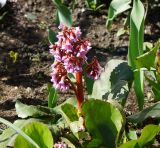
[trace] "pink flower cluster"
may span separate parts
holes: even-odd
[[[93,58],[91,63],[87,65],[86,70],[87,76],[95,80],[97,80],[99,78],[102,71],[102,69],[96,57]]]
[[[65,143],[59,142],[57,143],[55,143],[53,148],[67,148],[67,145]]]
[[[91,45],[89,41],[87,40],[82,40],[80,39],[81,31],[79,27],[73,27],[69,28],[61,24],[58,29],[62,29],[62,32],[59,32],[57,36],[58,40],[54,45],[51,45],[51,49],[50,51],[53,56],[54,56],[56,61],[61,62],[63,63],[65,68],[69,73],[73,73],[77,72],[82,71],[82,66],[84,63],[86,59],[86,53],[91,49],[90,45]]]
[[[51,83],[52,81],[54,86],[57,90],[58,89],[62,91],[65,91],[69,88],[70,84],[69,78],[67,76],[67,72],[62,63],[60,62],[55,62],[52,66],[52,72],[51,74],[52,78],[51,79]]]
[[[57,34],[58,41],[54,44],[50,46],[50,53],[54,56],[55,60],[55,62],[52,66],[52,70],[53,72],[51,74],[52,78],[51,80],[53,83],[54,87],[61,90],[62,91],[66,91],[70,86],[69,78],[67,76],[68,73],[72,73],[81,72],[83,71],[82,67],[84,63],[85,63],[87,59],[86,55],[91,48],[91,43],[86,39],[81,39],[80,37],[82,33],[79,27],[67,27],[62,24],[59,27],[62,31]],[[92,62],[91,66],[88,65],[89,67],[87,71],[89,72],[88,75],[90,77],[94,79],[96,79],[99,77],[100,73],[100,67],[97,62],[93,62]]]

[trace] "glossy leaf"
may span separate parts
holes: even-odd
[[[116,67],[121,63],[125,61],[122,60],[110,60],[106,65],[103,72],[101,74],[99,79],[94,82],[93,86],[92,95],[89,97],[93,98],[102,99],[104,95],[110,91],[111,86],[110,77],[111,73],[115,68]]]
[[[62,4],[62,1],[60,0],[52,0],[57,6]]]
[[[92,141],[88,143],[87,148],[97,148],[101,146],[99,145],[103,145],[102,144],[101,140],[97,139],[93,139]]]
[[[67,133],[69,134],[64,134],[62,138],[61,137],[62,141],[63,141],[70,145],[70,146],[74,145],[73,148],[74,148],[74,146],[77,148],[83,148],[79,141],[72,133]],[[67,138],[67,142],[66,140]],[[64,138],[65,138],[65,139],[64,140]],[[71,146],[71,148],[72,148],[72,147]]]
[[[72,105],[67,103],[61,106],[62,110],[64,113],[68,118],[70,122],[77,121],[78,121],[78,114],[77,116],[78,110]]]
[[[112,0],[112,1],[109,8],[108,15],[108,19],[106,23],[107,26],[110,30],[112,23],[113,19],[119,14],[129,9],[130,7],[131,0]]]
[[[94,80],[90,78],[85,74],[84,79],[85,79],[86,89],[89,96],[90,98],[90,94],[91,95],[93,90]]]
[[[58,5],[57,9],[57,13],[58,17],[60,23],[63,23],[67,26],[71,27],[72,25],[72,16],[70,11],[66,6],[62,5]]]
[[[15,106],[18,117],[24,118],[31,117],[37,117],[43,115],[45,114],[37,108],[37,107],[32,105],[28,105],[24,104],[19,101],[16,101],[16,102]]]
[[[144,8],[142,2],[139,0],[134,0],[133,2],[133,6],[130,17],[130,36],[129,43],[128,60],[129,64],[133,69],[134,71],[136,68],[136,62],[135,62],[137,57],[143,54],[143,49],[144,31]],[[134,89],[137,97],[138,107],[139,105],[139,110],[141,110],[143,109],[144,99],[144,85],[143,87],[144,78],[143,71],[141,70],[134,72]]]
[[[34,122],[32,123],[31,123],[25,126],[23,129],[24,132],[37,143],[40,148],[52,148],[53,146],[53,138],[51,133],[47,126],[47,125],[44,124],[39,122]],[[16,139],[14,144],[14,148],[21,148],[23,144],[23,148],[35,148],[35,146],[34,146],[25,139],[20,135],[18,135]]]
[[[151,86],[152,90],[154,94],[154,97],[155,101],[160,101],[160,85],[155,81],[157,80],[153,80],[148,77],[150,76],[145,75],[146,80],[148,81]]]
[[[156,89],[158,88],[152,86],[152,90],[154,94],[154,100],[156,101],[160,101],[160,89]]]
[[[76,98],[72,97],[73,98],[69,98],[65,101],[59,105],[54,108],[54,110],[59,112],[63,112],[61,107],[66,104],[70,104],[74,106],[75,107],[77,107],[77,102]]]
[[[126,134],[128,139],[131,140],[137,140],[137,134],[136,130],[130,129],[128,133]]]
[[[139,57],[136,58],[136,67],[139,68],[147,68],[149,70],[153,67],[155,66],[155,62],[157,50],[159,49],[160,45],[160,43],[157,43],[157,44],[153,49],[148,52],[144,54],[139,56]]]
[[[61,137],[61,141],[65,143],[66,145],[67,143],[67,147],[72,148],[76,148],[76,144],[75,146],[71,141],[70,142],[67,138]]]
[[[111,73],[110,79],[111,85],[111,93],[110,91],[112,98],[112,99],[123,100],[127,98],[129,92],[133,79],[133,70],[132,72],[131,67],[128,66],[127,62],[122,62],[124,63],[120,63]]]
[[[48,86],[48,93],[49,91],[48,96],[48,107],[52,108],[56,106],[58,98],[59,97],[56,89],[49,83]]]
[[[147,125],[142,131],[142,133],[139,139],[137,140],[133,140],[126,143],[121,146],[120,148],[142,148],[146,146],[150,146],[149,145],[151,146],[151,144],[155,138],[155,137],[160,131],[160,126],[156,125]]]
[[[121,102],[122,101],[127,98],[131,85],[133,78],[133,73],[131,69],[124,60],[111,60],[106,64],[105,69],[102,73],[99,79],[94,82],[93,87],[92,95],[90,96],[91,98],[106,99],[116,99]]]
[[[118,140],[120,129],[121,131],[124,123],[124,119],[118,109],[112,105],[110,103],[99,100],[91,100],[84,102],[84,103],[82,107],[82,111],[84,115],[85,120],[85,124],[87,129],[91,135],[93,139],[97,139],[99,144],[104,147],[113,148],[117,147],[116,146],[117,138]]]
[[[16,137],[18,133],[13,129],[10,127],[9,127],[3,131],[1,135],[0,133],[0,148],[5,148],[8,146],[14,147],[13,146],[15,138]],[[12,124],[14,125],[20,129],[22,129],[25,125],[34,121],[36,121],[36,119],[30,119],[26,120],[17,120]]]
[[[2,118],[0,118],[0,122],[8,126],[14,130],[24,138],[27,142],[31,144],[36,148],[40,148],[34,140],[29,137],[26,133],[21,130],[21,129],[10,122]]]
[[[84,119],[82,117],[78,120],[80,121],[75,121],[70,123],[69,125],[70,129],[75,136],[75,138],[76,136],[78,140],[79,139],[80,141],[81,138],[85,139],[86,137],[86,135],[82,134],[81,129],[83,130],[84,128]]]
[[[138,123],[142,122],[147,119],[150,118],[160,118],[160,113],[159,115],[160,109],[160,102],[158,102],[152,106],[145,109],[140,112],[137,113],[127,117],[127,120],[130,122],[134,123]]]
[[[15,104],[16,110],[18,117],[25,118],[30,117],[34,117],[46,119],[46,121],[48,120],[49,122],[54,121],[59,119],[55,118],[59,116],[59,115],[58,111],[57,113],[56,110],[46,107],[38,105],[37,106],[31,105],[27,105],[22,103],[18,101],[16,101],[16,106]]]
[[[52,29],[48,29],[48,39],[51,44],[53,44],[58,40],[56,36],[56,34]]]

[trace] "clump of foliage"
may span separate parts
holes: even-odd
[[[52,84],[48,84],[48,107],[39,105],[38,106],[30,105],[26,105],[18,101],[17,101],[15,106],[18,117],[23,119],[16,120],[13,124],[1,118],[0,121],[10,127],[4,130],[0,136],[0,147],[4,147],[9,146],[19,148],[23,145],[23,148],[35,148],[69,147],[88,148],[97,147],[114,148],[118,147],[123,148],[135,148],[150,147],[153,143],[156,136],[160,131],[159,118],[160,102],[158,102],[160,98],[159,86],[160,80],[159,74],[160,74],[159,66],[160,60],[159,52],[160,42],[157,42],[153,48],[148,48],[148,53],[143,53],[144,19],[144,7],[140,0],[133,0],[133,7],[130,0],[113,0],[109,9],[109,18],[107,23],[107,27],[111,27],[112,21],[118,14],[127,10],[131,10],[129,22],[129,32],[130,36],[129,45],[128,62],[123,60],[110,60],[103,69],[98,62],[95,56],[89,64],[86,55],[91,48],[91,42],[87,39],[81,39],[81,31],[79,27],[71,27],[73,23],[66,18],[70,18],[70,13],[67,7],[65,7],[61,1],[56,0],[55,3],[57,7],[57,17],[60,23],[59,29],[62,30],[57,34],[51,30],[49,30],[50,52],[54,57],[54,62],[51,67],[51,80]],[[126,104],[128,95],[132,87],[132,83],[135,90],[139,107],[141,111],[130,116],[125,116],[124,108]],[[143,110],[144,100],[143,81],[145,76],[151,86],[154,94],[156,103],[153,105]],[[69,89],[72,90],[76,95],[70,98],[57,106],[57,101],[59,97],[58,92],[61,91],[63,92]],[[133,124],[137,125],[138,124],[142,125],[149,118],[159,121],[157,125],[151,124],[145,126],[141,131],[141,135],[137,137],[136,130],[131,128]],[[139,20],[136,19],[138,16]]]

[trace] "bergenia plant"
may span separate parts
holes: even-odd
[[[82,33],[79,27],[67,27],[63,24],[60,24],[59,29],[61,29],[57,36],[58,40],[58,41],[51,45],[50,48],[50,53],[54,56],[55,60],[52,66],[51,81],[53,82],[53,86],[61,91],[65,91],[69,89],[69,88],[73,90],[75,93],[77,99],[78,107],[79,111],[81,111],[81,105],[84,100],[84,94],[83,90],[84,90],[83,80],[82,80],[84,72],[88,75],[87,76],[95,80],[99,78],[102,69],[96,57],[93,58],[91,63],[87,64],[87,59],[86,55],[91,48],[91,44],[89,40],[87,39],[81,39],[81,35]],[[69,73],[75,74],[76,78],[76,84],[73,83],[68,76]],[[86,66],[83,65],[86,64]]]

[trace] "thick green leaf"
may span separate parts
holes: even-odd
[[[154,80],[150,79],[146,74],[145,77],[147,81],[148,81],[152,88],[153,94],[154,92],[154,97],[155,101],[160,101],[160,85],[155,81],[157,80]]]
[[[80,141],[81,138],[85,139],[86,137],[86,136],[83,132],[83,135],[81,131],[84,129],[84,120],[81,116],[79,119],[79,121],[75,121],[70,123],[69,128],[70,126],[70,129],[75,136],[75,138],[76,136],[78,140],[79,139]]]
[[[90,142],[89,143],[87,146],[87,148],[96,148],[101,147],[102,143],[101,140],[97,139],[94,139]]]
[[[148,146],[152,143],[155,138],[155,137],[160,131],[160,126],[156,125],[147,125],[142,131],[142,133],[139,139],[137,140],[133,140],[126,143],[121,146],[120,148],[142,148],[146,146]]]
[[[66,133],[68,134],[65,134],[62,136],[68,140],[70,144],[72,144],[77,148],[83,148],[78,139],[71,133]],[[62,142],[64,140],[62,137]],[[66,142],[66,141],[65,140],[65,142]],[[67,141],[67,143],[68,143],[68,142]],[[71,146],[71,148],[72,148],[72,147]],[[73,146],[73,148],[74,148],[74,147]]]
[[[157,87],[152,87],[152,90],[154,94],[154,100],[156,101],[160,101],[160,89],[155,88]]]
[[[10,127],[6,129],[5,129],[1,135],[0,136],[0,148],[7,148],[5,147],[9,146],[13,147],[14,142],[16,135],[17,137],[17,132],[13,129]],[[27,124],[32,122],[36,120],[37,119],[30,119],[26,120],[17,120],[12,124],[21,129]]]
[[[112,0],[112,1],[109,8],[108,15],[108,19],[106,23],[107,26],[110,30],[112,23],[113,19],[119,14],[129,9],[130,7],[131,0]]]
[[[78,110],[72,105],[67,103],[61,106],[62,110],[64,113],[68,118],[70,122],[77,121],[78,121],[78,114],[77,116]]]
[[[90,96],[91,95],[93,90],[94,80],[90,78],[85,74],[84,78],[85,80],[86,87],[88,95]]]
[[[0,136],[0,148],[7,148],[5,147],[10,146],[12,147],[14,143],[14,141],[17,135],[17,132],[13,129],[9,127],[10,128],[5,129],[1,135]],[[30,119],[26,120],[17,120],[12,124],[21,129],[27,124],[37,120],[38,119]]]
[[[157,50],[159,49],[160,45],[160,43],[157,43],[157,44],[153,49],[148,52],[144,54],[139,56],[139,57],[136,58],[136,66],[138,69],[141,68],[147,68],[149,70],[153,67],[155,66],[155,62]]]
[[[53,44],[58,40],[56,36],[56,34],[52,29],[48,29],[48,39],[51,44]]]
[[[51,0],[56,4],[54,5],[58,5],[57,6],[62,4],[62,1],[60,0]]]
[[[57,13],[59,21],[59,22],[65,24],[67,26],[71,27],[72,25],[72,16],[70,11],[66,6],[62,5],[58,5],[57,9],[59,9],[57,11],[58,15]]]
[[[10,122],[2,118],[0,118],[0,122],[8,126],[14,130],[24,138],[25,138],[27,142],[31,144],[36,148],[40,148],[34,140],[30,138],[26,133],[25,135],[25,131],[24,133],[21,129]]]
[[[127,117],[127,120],[130,122],[134,123],[138,123],[142,122],[148,118],[151,118],[149,117],[154,118],[160,118],[160,102],[158,102],[152,106],[145,109],[140,112],[137,113],[133,115]]]
[[[118,30],[116,36],[117,34],[117,38],[118,37],[128,32],[128,29],[127,31],[124,27],[122,28],[121,28]]]
[[[48,93],[49,91],[48,96],[48,107],[52,108],[56,106],[58,97],[59,97],[57,91],[52,85],[52,84],[49,83],[48,86]]]
[[[111,73],[115,68],[116,67],[121,63],[125,61],[121,60],[110,60],[106,65],[104,70],[101,74],[100,78],[94,82],[93,86],[92,95],[89,97],[93,98],[102,99],[104,95],[108,94],[108,92],[109,92],[111,88],[111,84],[110,79]]]
[[[129,64],[134,68],[132,69],[136,69],[136,65],[135,62],[137,57],[143,54],[143,48],[144,32],[144,8],[142,3],[138,0],[134,0],[133,8],[131,12],[130,21],[130,36],[129,51],[128,56]],[[140,19],[137,19],[138,18]]]
[[[57,118],[59,115],[59,113],[55,110],[51,108],[46,107],[38,105],[36,106],[32,105],[28,105],[24,104],[19,101],[17,101],[15,106],[16,108],[16,110],[18,117],[24,118],[31,117],[42,118],[49,122],[53,121],[58,120]]]
[[[130,129],[128,133],[127,134],[127,138],[131,140],[137,140],[137,134],[136,130]]]
[[[59,112],[63,112],[61,107],[66,104],[70,104],[74,106],[75,107],[77,107],[77,102],[76,98],[72,97],[73,98],[69,98],[65,101],[59,105],[54,108],[54,110]]]
[[[107,148],[114,148],[116,147],[116,143],[118,139],[120,131],[121,131],[124,124],[124,119],[122,116],[122,115],[118,109],[110,104],[110,103],[99,100],[91,100],[84,102],[84,104],[82,106],[82,111],[84,115],[85,120],[85,124],[87,129],[91,135],[93,139],[97,139],[101,145]]]
[[[143,109],[144,101],[144,72],[142,70],[134,72],[134,88],[136,95],[139,108],[139,110],[142,110]]]
[[[34,117],[39,116],[43,113],[39,110],[38,109],[38,108],[32,105],[26,105],[20,102],[21,101],[16,101],[16,102],[15,106],[18,117],[25,118],[33,116]]]
[[[37,143],[40,148],[52,148],[53,146],[53,138],[51,133],[49,129],[45,124],[38,122],[33,122],[29,124],[24,127],[23,126],[23,131],[31,138]],[[34,146],[25,139],[20,135],[18,135],[16,139],[14,144],[14,148],[21,148],[23,144],[23,148],[35,148],[35,146]]]
[[[156,135],[160,132],[160,126],[158,125],[148,125],[144,127],[142,131],[142,133],[138,141],[138,142],[141,148],[142,147],[146,146],[146,145],[154,140]]]
[[[140,0],[134,0],[133,3],[133,8],[131,12],[130,19],[130,36],[129,43],[128,60],[129,64],[135,71],[136,67],[136,58],[141,55],[143,54],[143,49],[144,31],[144,9],[143,5]],[[134,89],[137,97],[138,107],[139,105],[139,110],[141,110],[143,109],[144,99],[144,88],[143,84],[144,78],[143,71],[141,70],[134,72]]]
[[[111,83],[111,89],[112,99],[123,100],[121,99],[126,99],[128,95],[133,79],[133,72],[129,66],[128,66],[127,62],[122,62],[124,63],[120,63],[111,73],[110,79]]]
[[[65,143],[66,145],[67,143],[67,147],[72,148],[76,148],[76,144],[75,146],[71,141],[70,142],[67,138],[61,137],[61,141]]]

